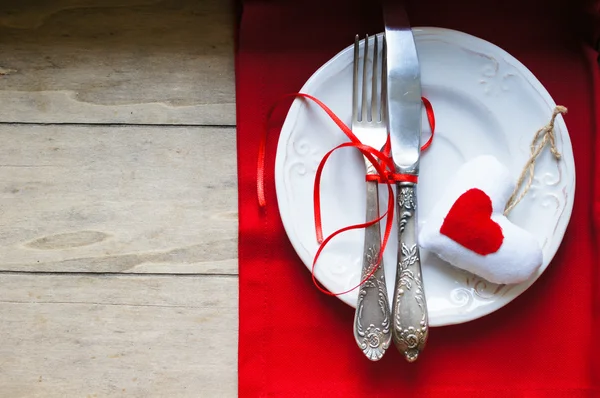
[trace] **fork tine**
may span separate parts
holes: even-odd
[[[368,110],[368,106],[367,101],[368,103],[367,84],[367,66],[369,43],[369,35],[365,35],[365,40],[363,60],[362,89],[362,94],[361,117],[361,121],[370,121],[368,115],[369,111]]]
[[[378,77],[378,37],[376,34],[374,37],[373,55],[372,72],[372,79],[371,102],[371,116],[370,120],[375,121],[380,121],[379,112],[379,101],[377,101]]]
[[[358,118],[358,98],[359,82],[358,78],[359,68],[359,37],[358,33],[355,37],[354,49],[353,78],[353,83],[352,116],[352,120],[357,122]]]

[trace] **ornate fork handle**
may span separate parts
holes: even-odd
[[[414,362],[425,347],[429,329],[426,299],[423,287],[419,248],[417,243],[416,212],[417,203],[416,194],[416,185],[412,183],[397,183],[397,209],[399,238],[397,269],[393,301],[393,321],[392,332],[394,343],[399,350],[409,362]]]
[[[354,321],[354,334],[356,342],[366,356],[373,361],[381,359],[391,342],[390,317],[390,311],[383,265],[383,261],[368,280],[360,287]],[[380,235],[379,222],[365,229],[365,240],[361,281],[375,268],[379,256],[381,239]],[[372,220],[379,217],[378,184],[374,181],[367,181],[366,185],[367,193],[367,203],[366,220]]]

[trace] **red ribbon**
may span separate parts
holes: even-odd
[[[367,281],[377,269],[380,263],[391,232],[394,208],[394,197],[391,185],[398,182],[408,182],[417,183],[418,177],[414,175],[395,173],[395,167],[390,154],[391,147],[389,137],[381,151],[361,143],[351,130],[333,111],[317,98],[308,94],[300,93],[286,94],[280,100],[291,97],[301,97],[309,99],[318,104],[351,141],[343,143],[327,152],[322,159],[317,169],[314,187],[314,212],[316,235],[317,240],[320,244],[313,261],[311,269],[311,275],[313,282],[318,289],[325,294],[335,296],[347,293],[357,288]],[[386,184],[388,192],[388,207],[386,212],[378,218],[364,223],[348,226],[334,232],[323,240],[320,193],[320,182],[323,169],[326,162],[334,151],[347,147],[352,147],[357,149],[366,157],[376,170],[377,174],[365,176],[367,181],[376,181]],[[382,241],[379,257],[376,265],[370,273],[356,286],[344,292],[333,293],[320,286],[315,276],[314,270],[318,259],[325,246],[336,236],[349,230],[369,227],[380,221],[387,216],[385,232]],[[260,208],[266,206],[264,183],[266,146],[268,129],[266,125],[259,146],[257,173],[257,195]],[[431,135],[427,142],[420,148],[422,152],[431,146],[435,129],[435,119],[432,105],[426,98],[422,97],[423,103],[431,129]],[[269,120],[279,101],[268,112],[266,122]]]

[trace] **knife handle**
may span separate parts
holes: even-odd
[[[398,225],[398,251],[396,277],[393,299],[392,314],[393,321],[392,330],[394,344],[409,362],[414,362],[425,347],[429,331],[427,305],[423,286],[419,247],[417,241],[417,228],[416,215],[417,207],[416,184],[403,182],[397,184],[396,202]]]
[[[391,332],[390,328],[391,318],[383,264],[383,259],[377,270],[360,287],[356,308],[354,322],[354,336],[356,342],[367,358],[373,361],[381,359],[391,343]],[[361,281],[365,279],[377,264],[381,248],[381,238],[379,222],[365,229],[364,251]],[[366,204],[366,221],[379,218],[378,182],[374,181],[366,181],[366,188],[367,197]]]

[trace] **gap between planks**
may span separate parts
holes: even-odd
[[[127,123],[96,123],[92,122],[88,123],[82,122],[50,122],[46,123],[38,122],[6,122],[0,121],[0,126],[60,126],[89,127],[133,127],[156,128],[203,128],[226,129],[236,128],[236,124],[224,124],[220,125],[206,124],[161,124]]]
[[[29,271],[20,271],[0,270],[0,275],[29,275],[52,276],[88,276],[109,277],[113,276],[134,278],[139,277],[145,277],[149,276],[161,278],[173,277],[190,278],[204,277],[215,278],[230,278],[237,279],[239,274],[215,273],[129,273],[107,272],[64,272]]]

